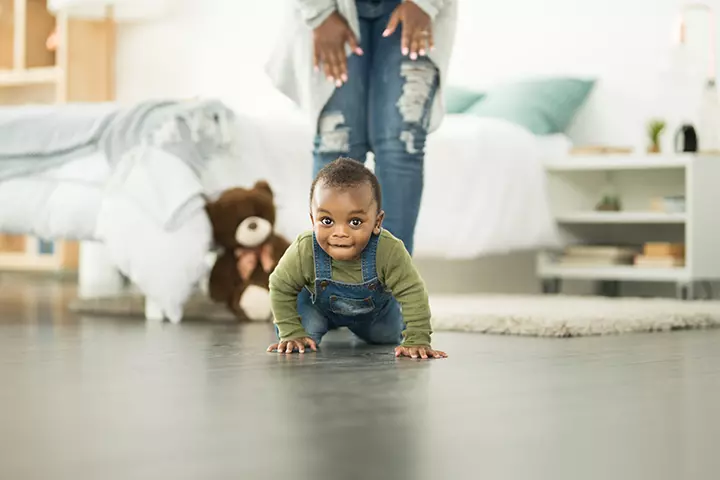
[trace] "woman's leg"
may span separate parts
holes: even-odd
[[[360,56],[353,54],[347,59],[348,81],[342,86],[336,89],[321,113],[318,121],[317,132],[314,143],[314,152],[313,177],[315,177],[321,168],[341,156],[348,157],[364,163],[369,149],[367,137],[367,91],[370,54],[369,49],[364,49],[364,55]],[[369,23],[361,18],[360,22],[362,38],[369,30]]]
[[[384,224],[388,230],[403,241],[408,251],[413,253],[414,241],[413,237],[423,191],[423,169],[425,145],[431,107],[436,93],[439,79],[437,68],[426,56],[413,60],[401,53],[401,27],[389,37],[383,39],[382,34],[389,18],[382,17],[373,22],[372,34],[374,43],[372,63],[370,68],[368,113],[370,148],[375,153],[375,171],[381,185],[386,216]]]

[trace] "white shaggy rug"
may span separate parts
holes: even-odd
[[[703,328],[720,326],[720,301],[699,301],[687,302],[664,299],[617,298],[558,296],[482,295],[432,295],[430,299],[434,331],[451,331],[536,336],[564,337],[614,334],[634,332],[666,331],[676,329]],[[144,299],[135,293],[115,297],[78,300],[71,303],[70,309],[78,313],[144,316]],[[185,317],[218,321],[237,321],[222,305],[214,304],[201,294],[191,298],[186,306]]]
[[[468,295],[431,296],[434,330],[536,336],[565,337],[616,334],[635,332],[667,331],[677,329],[704,328],[720,326],[720,301],[682,301],[670,299],[585,297],[577,296],[545,295],[528,296],[512,295],[472,296]]]

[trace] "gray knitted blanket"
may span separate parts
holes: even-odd
[[[139,145],[154,145],[165,149],[181,158],[197,172],[212,154],[229,143],[228,132],[232,112],[220,102],[212,100],[191,101],[152,100],[129,106],[122,106],[116,103],[75,103],[60,105],[32,105],[0,107],[0,181],[34,174],[95,152],[104,152],[111,166],[117,163],[125,152]]]

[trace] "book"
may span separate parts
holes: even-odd
[[[673,257],[682,258],[685,254],[685,245],[681,243],[657,242],[647,242],[643,248],[643,254],[647,257]]]
[[[684,259],[682,258],[671,256],[656,256],[638,255],[635,259],[634,264],[638,267],[646,267],[669,268],[681,267],[685,265]]]

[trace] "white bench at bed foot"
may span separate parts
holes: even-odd
[[[151,321],[162,322],[165,318],[162,308],[157,304],[151,300],[146,298],[145,301],[145,317],[147,321]],[[172,323],[180,323],[179,321]]]
[[[128,288],[123,277],[111,261],[106,247],[100,242],[83,241],[80,245],[78,280],[78,297],[82,299],[117,296],[125,292]],[[147,321],[163,321],[165,317],[162,308],[151,300],[145,299],[145,316]]]
[[[78,278],[78,297],[84,299],[119,295],[125,290],[125,284],[123,277],[113,263],[105,245],[99,242],[84,241],[80,243]]]

